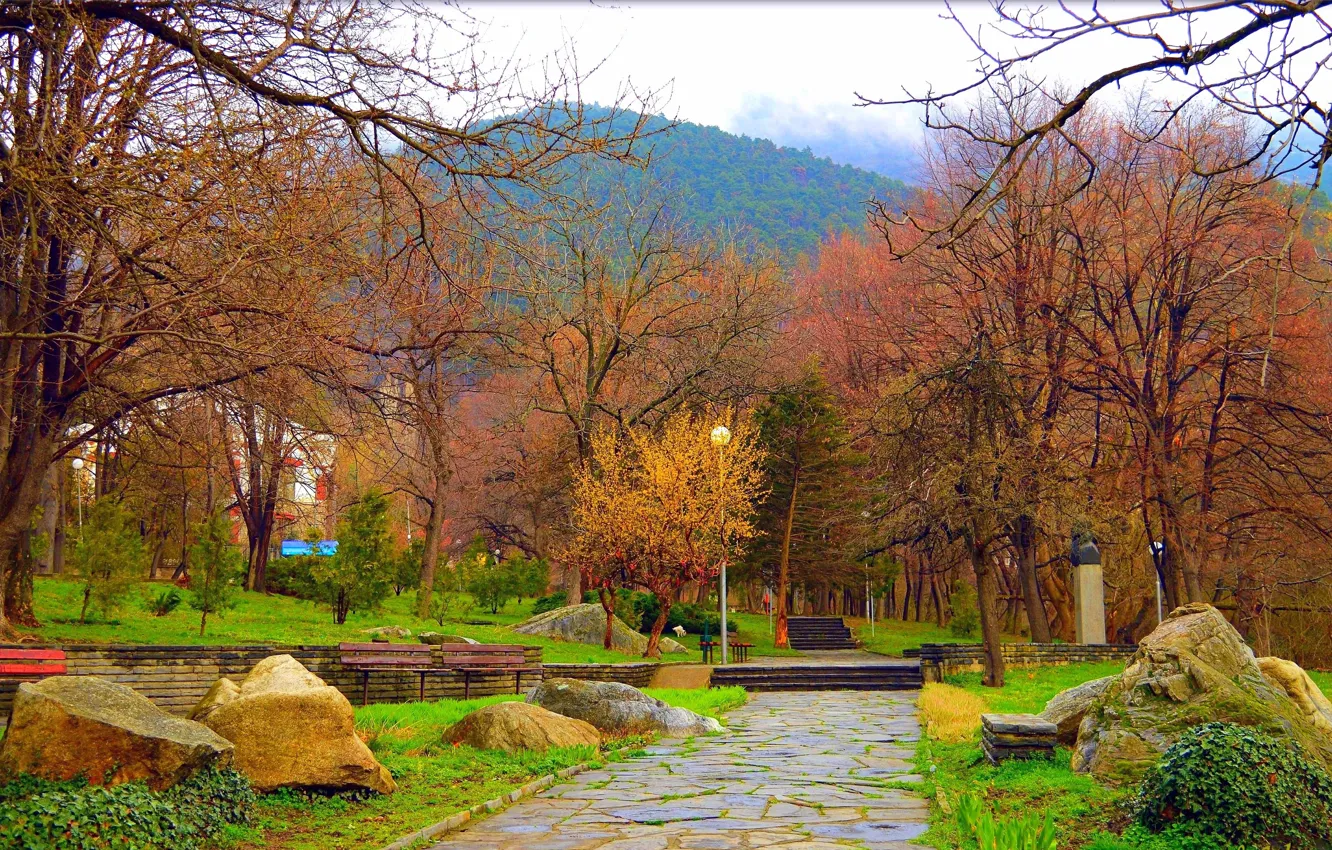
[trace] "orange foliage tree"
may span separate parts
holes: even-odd
[[[740,555],[740,548],[755,535],[752,515],[763,490],[763,455],[751,428],[744,424],[730,425],[731,441],[720,449],[710,440],[711,420],[702,416],[675,415],[658,430],[634,429],[624,432],[604,428],[592,435],[592,461],[574,471],[572,516],[576,533],[563,555],[579,569],[585,586],[597,588],[607,615],[606,648],[610,646],[614,594],[617,587],[639,587],[654,593],[661,610],[651,629],[645,656],[658,655],[660,637],[678,590],[688,582],[706,582],[716,576],[723,560]]]

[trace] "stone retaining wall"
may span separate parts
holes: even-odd
[[[52,648],[65,650],[69,675],[95,675],[130,686],[166,710],[184,715],[219,677],[226,676],[239,680],[260,660],[274,654],[290,654],[331,685],[343,692],[355,706],[362,702],[362,674],[342,668],[337,646],[162,646],[86,645],[4,646],[21,649]],[[402,702],[419,698],[419,674],[374,672],[370,675],[369,700],[373,702]],[[461,672],[426,676],[426,699],[462,698],[465,690]],[[470,692],[472,697],[515,692],[514,674],[472,674]],[[6,721],[17,682],[0,679],[0,723]],[[541,647],[526,647],[526,660],[529,665],[541,665]],[[522,674],[523,688],[536,684],[543,676],[540,671]]]
[[[1126,662],[1137,650],[1136,645],[1044,644],[1003,644],[1003,653],[1006,666],[1021,667],[1109,661]],[[919,653],[923,677],[925,682],[939,682],[946,676],[960,673],[984,671],[984,650],[980,644],[923,644]]]
[[[553,663],[543,664],[544,678],[564,677],[583,680],[620,682],[638,688],[647,687],[660,664],[648,662],[634,663],[604,664],[575,664]]]

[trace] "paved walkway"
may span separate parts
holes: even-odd
[[[648,756],[590,771],[450,836],[433,850],[720,850],[724,848],[780,848],[784,850],[840,850],[851,846],[876,850],[920,850],[906,841],[925,831],[928,811],[925,801],[912,793],[882,787],[885,780],[913,781],[911,760],[919,732],[911,692],[755,693],[745,707],[728,714],[728,733],[653,748]]]

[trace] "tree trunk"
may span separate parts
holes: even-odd
[[[1032,641],[1036,643],[1050,643],[1052,639],[1050,623],[1041,594],[1037,566],[1037,547],[1035,521],[1032,517],[1025,515],[1018,518],[1013,541],[1017,554],[1017,568],[1023,603],[1025,607]]]
[[[1002,651],[1002,644],[997,607],[998,599],[998,582],[994,566],[988,558],[985,544],[972,542],[968,546],[978,588],[978,600],[985,657],[984,685],[990,687],[1004,687],[1005,667]]]
[[[425,539],[422,557],[422,565],[417,600],[417,615],[423,618],[429,617],[432,603],[433,588],[437,571],[441,545],[441,539],[444,519],[440,496],[438,492],[429,504],[425,533]]]
[[[598,596],[603,609],[606,615],[606,623],[603,638],[603,648],[611,651],[613,644],[613,629],[615,613],[615,602],[617,589],[613,587],[607,588],[598,588]]]
[[[670,608],[669,596],[657,595],[660,606],[659,614],[653,624],[647,646],[642,657],[656,657],[660,656],[659,644],[661,635],[667,621]]]
[[[789,579],[789,558],[794,518],[796,509],[799,480],[799,468],[797,467],[793,472],[791,493],[783,530],[783,538],[779,563],[777,597],[778,602],[775,631],[774,646],[778,648],[789,648],[788,617],[786,598]]]

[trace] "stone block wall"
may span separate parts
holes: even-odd
[[[362,703],[362,676],[357,672],[343,669],[339,662],[340,652],[336,646],[159,646],[137,645],[25,645],[4,647],[25,649],[46,648],[62,649],[66,652],[68,675],[94,675],[128,685],[168,711],[184,715],[219,677],[225,676],[240,680],[263,658],[277,654],[289,654],[347,696],[354,706]],[[375,672],[370,675],[369,700],[373,702],[400,702],[419,699],[420,674]],[[465,690],[462,673],[430,674],[426,679],[426,699],[462,698]],[[473,697],[515,692],[514,674],[490,674],[472,674],[470,692]],[[0,679],[0,722],[6,722],[17,681]],[[529,665],[541,665],[541,647],[526,647],[526,660]],[[542,678],[541,671],[523,673],[522,684],[524,691]]]
[[[1020,667],[1111,661],[1126,663],[1137,650],[1136,645],[1092,644],[1023,644],[1003,644],[1003,653],[1006,666]],[[920,649],[919,655],[924,682],[941,682],[945,676],[969,672],[980,672],[984,670],[984,648],[978,644],[925,644]]]

